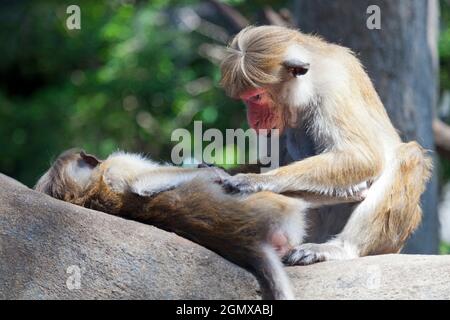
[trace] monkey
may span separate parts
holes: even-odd
[[[232,195],[225,193],[221,186],[214,182],[229,175],[214,166],[200,169],[175,167],[168,164],[160,164],[138,154],[115,152],[103,160],[82,150],[70,149],[59,156],[48,171],[39,179],[34,189],[58,199],[89,208],[145,223],[176,233],[214,251],[223,257],[254,274],[260,285],[263,299],[294,299],[288,278],[282,267],[281,257],[301,242],[306,232],[307,226],[303,213],[307,208],[330,203],[336,203],[356,200],[358,196],[352,198],[330,198],[313,195],[308,196],[304,195],[304,199],[287,197],[270,192],[262,192],[249,195]]]
[[[399,252],[407,239],[418,226],[421,220],[420,198],[431,175],[432,162],[426,151],[415,141],[404,143],[391,122],[382,102],[362,64],[351,50],[339,45],[327,42],[318,36],[305,34],[296,29],[276,26],[249,26],[238,33],[232,40],[221,63],[221,84],[228,96],[242,100],[246,106],[249,126],[258,131],[262,129],[278,129],[280,133],[290,144],[284,145],[291,157],[289,163],[263,173],[242,173],[231,176],[222,181],[226,190],[238,193],[250,193],[268,191],[280,194],[299,191],[315,192],[321,194],[339,196],[360,191],[360,185],[364,186],[364,200],[346,209],[350,214],[347,222],[340,231],[324,243],[304,243],[289,251],[283,258],[285,265],[306,265],[323,261],[353,259],[361,256]],[[303,148],[295,142],[312,144],[313,153],[296,155],[294,151]],[[333,215],[333,209],[326,214]]]

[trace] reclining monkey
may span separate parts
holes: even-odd
[[[260,284],[263,297],[267,299],[292,299],[293,296],[287,276],[284,271],[280,259],[288,250],[302,242],[306,228],[303,213],[307,208],[325,204],[360,200],[359,195],[352,198],[335,198],[320,197],[313,195],[305,196],[308,201],[267,192],[262,192],[246,196],[234,196],[225,193],[215,181],[226,178],[227,174],[216,168],[190,169],[158,164],[139,155],[119,152],[113,154],[103,161],[82,151],[68,150],[59,156],[52,166],[39,180],[34,189],[56,198],[82,206],[146,223],[174,232],[206,247],[253,273]]]

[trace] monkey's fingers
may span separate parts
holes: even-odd
[[[306,244],[303,244],[295,248],[286,254],[282,259],[284,264],[290,266],[298,266],[307,265],[320,262],[334,260],[343,260],[352,259],[358,257],[358,255],[350,249],[344,246],[333,243],[327,243],[317,244],[310,243]]]
[[[207,167],[209,168],[200,169],[199,172],[199,176],[208,181],[213,182],[218,184],[222,184],[230,175],[223,170],[217,167]]]
[[[222,186],[225,192],[231,194],[236,194],[240,193],[239,189],[237,189],[232,186],[225,184],[222,183]]]
[[[220,178],[216,180],[216,183],[220,184],[226,193],[232,194],[236,194],[240,193],[240,189],[235,185],[233,184],[226,180],[228,179],[222,179]]]
[[[303,266],[325,261],[326,260],[324,256],[319,254],[316,252],[307,249],[303,249],[300,247],[293,249],[289,252],[282,258],[282,262],[287,266]]]
[[[228,193],[234,194],[239,193],[254,193],[262,190],[250,180],[247,176],[242,174],[239,174],[235,176],[231,176],[227,178],[223,179],[222,183],[221,183],[225,191]]]

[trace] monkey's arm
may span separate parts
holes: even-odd
[[[141,174],[131,182],[130,188],[131,192],[135,193],[142,196],[153,196],[159,193],[173,189],[184,183],[188,182],[195,178],[201,178],[212,181],[218,181],[227,178],[229,175],[224,171],[218,168],[212,167],[199,169],[195,168],[165,167],[154,169],[147,171]]]
[[[372,156],[341,151],[324,153],[268,172],[263,174],[240,174],[226,179],[224,183],[225,188],[235,191],[242,192],[254,192],[265,190],[279,193],[283,193],[299,191],[305,191],[334,196],[341,196],[345,197],[361,191],[361,184],[371,180],[380,174],[381,169],[380,165],[382,161],[378,161]]]

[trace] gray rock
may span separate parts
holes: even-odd
[[[392,300],[403,299],[450,299],[450,256],[422,255],[410,255],[393,254],[367,257],[346,261],[337,261],[322,263],[305,267],[297,267],[288,271],[293,282],[297,284],[295,292],[298,299],[387,299]]]
[[[259,289],[253,276],[214,253],[198,245],[175,235],[150,226],[65,203],[31,190],[12,179],[0,174],[0,299],[259,299]],[[450,298],[450,256],[419,256],[389,255],[363,258],[351,261],[331,262],[305,267],[288,268],[289,274],[295,284],[296,295],[301,299],[421,299]]]

